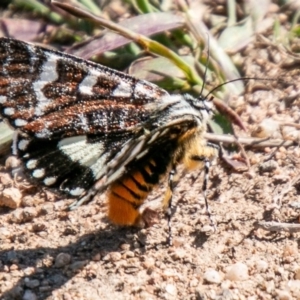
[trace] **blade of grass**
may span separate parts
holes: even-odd
[[[101,15],[101,10],[98,5],[97,6],[93,0],[78,0],[78,2],[85,6],[87,9],[97,15]]]
[[[197,84],[201,85],[203,81],[198,75],[194,68],[188,64],[179,56],[177,54],[158,42],[152,40],[145,36],[136,33],[123,27],[108,20],[103,19],[92,14],[79,8],[71,6],[71,5],[54,1],[52,1],[52,4],[70,13],[75,16],[88,20],[98,25],[102,26],[111,30],[137,43],[141,46],[146,50],[158,55],[165,57],[169,59],[178,67],[184,72],[188,80],[193,84]]]
[[[120,21],[119,25],[126,28],[143,35],[149,36],[155,34],[156,36],[160,33],[171,30],[174,34],[174,29],[178,28],[182,28],[185,23],[185,19],[178,15],[174,15],[173,13],[167,13],[157,12],[159,13],[154,13],[136,16]],[[98,38],[94,38],[85,41],[80,45],[77,44],[70,48],[65,51],[69,53],[78,56],[82,58],[88,59],[94,56],[123,46],[129,43],[133,43],[140,48],[137,44],[117,33],[108,30],[107,32]]]
[[[187,6],[184,1],[177,0],[182,10],[186,13],[187,25],[196,38],[197,41],[208,39],[209,43],[209,50],[212,56],[218,61],[219,67],[215,70],[218,74],[221,68],[223,74],[225,75],[225,81],[233,80],[241,77],[237,69],[233,63],[230,58],[225,52],[218,44],[217,40],[211,35],[208,29],[202,21],[195,23],[191,15]],[[244,90],[244,84],[240,81],[239,82],[229,83],[226,87],[229,91],[236,94],[241,94]]]
[[[148,0],[131,0],[132,4],[139,12],[144,14],[154,12],[158,12],[159,10],[154,7],[154,6],[150,4]]]
[[[43,16],[46,17],[55,23],[60,24],[64,22],[63,18],[58,14],[52,11],[47,6],[43,4],[38,1],[34,0],[13,0],[12,4],[19,7],[34,11]]]
[[[227,7],[228,19],[227,26],[231,26],[235,25],[237,21],[236,18],[236,4],[235,0],[227,0]]]

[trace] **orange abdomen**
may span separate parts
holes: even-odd
[[[169,145],[160,149],[156,149],[156,151],[151,153],[140,162],[138,167],[134,167],[118,180],[111,185],[108,192],[109,217],[113,223],[120,225],[137,225],[139,222],[141,217],[139,209],[146,199],[148,195],[152,190],[155,185],[157,185],[161,177],[166,174],[172,161],[173,154],[176,147],[170,143]]]
[[[138,209],[143,203],[152,189],[153,185],[146,183],[145,178],[142,173],[147,176],[148,173],[151,177],[151,170],[147,167],[140,171],[137,171],[124,177],[112,184],[110,188],[108,196],[109,206],[109,217],[113,223],[120,225],[133,225],[137,224],[140,218],[140,214]]]

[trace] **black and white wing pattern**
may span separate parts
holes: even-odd
[[[17,129],[18,136],[15,141],[15,150],[23,160],[26,168],[32,177],[47,186],[58,188],[74,196],[79,196],[92,186],[95,180],[100,178],[105,172],[105,167],[122,148],[125,143],[136,136],[136,126],[149,118],[150,110],[146,109],[145,104],[157,101],[168,93],[152,84],[126,75],[97,64],[68,55],[35,46],[14,39],[0,38],[0,113],[13,128]]]
[[[14,141],[14,152],[18,154],[31,177],[46,186],[58,189],[72,196],[81,197],[98,181],[102,182],[97,189],[102,190],[138,164],[153,155],[159,156],[160,151],[167,149],[168,165],[180,141],[179,137],[194,129],[205,131],[208,112],[206,106],[190,96],[170,96],[167,92],[148,82],[136,79],[123,73],[108,68],[73,56],[35,46],[21,41],[5,38],[0,38],[0,115],[18,132]]]

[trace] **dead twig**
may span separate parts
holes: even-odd
[[[254,223],[254,227],[257,229],[259,228],[263,229],[267,231],[276,232],[284,232],[293,233],[300,232],[300,224],[293,224],[285,223],[273,222],[259,221]]]
[[[275,147],[281,146],[286,147],[288,147],[294,145],[294,142],[289,140],[275,139],[268,139],[270,138],[265,139],[248,137],[238,137],[238,138],[231,135],[221,135],[209,133],[206,133],[205,136],[206,139],[212,142],[232,143],[236,143],[237,142],[244,145],[253,147],[254,148]]]

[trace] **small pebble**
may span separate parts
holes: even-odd
[[[33,267],[28,267],[23,270],[23,271],[26,276],[32,275],[35,271],[35,268]]]
[[[283,253],[283,257],[286,258],[292,256],[297,256],[298,254],[298,248],[296,244],[292,245],[286,245],[284,248]]]
[[[272,136],[276,134],[274,133],[279,130],[279,124],[275,120],[268,118],[269,119],[265,119],[251,132],[251,136],[253,137],[262,138],[267,138]]]
[[[298,267],[297,269],[296,267],[295,274],[295,278],[296,280],[300,280],[300,267]]]
[[[22,300],[37,300],[37,295],[30,290],[26,290],[23,296]]]
[[[36,208],[32,207],[25,207],[23,211],[23,222],[28,222],[35,218],[38,214],[38,212]]]
[[[127,244],[125,243],[121,245],[120,248],[125,251],[128,250],[130,250],[130,244]]]
[[[6,159],[5,163],[5,167],[9,169],[11,169],[19,167],[21,164],[21,160],[14,156],[10,156]]]
[[[184,239],[180,237],[174,237],[173,240],[173,244],[174,248],[178,248],[182,247],[184,243]]]
[[[43,223],[36,223],[32,225],[32,230],[33,232],[37,232],[44,231],[46,229],[46,225]]]
[[[296,297],[296,299],[300,299],[300,280],[289,280],[286,285],[286,290],[291,292],[294,297]]]
[[[266,272],[268,270],[269,266],[267,262],[263,260],[258,260],[256,263],[256,268],[258,272]]]
[[[41,208],[41,214],[44,215],[48,215],[52,213],[53,213],[54,207],[55,206],[51,203],[45,203]]]
[[[14,209],[18,208],[21,204],[22,196],[21,192],[16,188],[12,187],[10,188],[5,188],[0,195],[0,206],[5,206]]]
[[[23,209],[19,208],[12,212],[12,213],[10,217],[10,222],[15,223],[22,223],[23,219]]]
[[[33,207],[37,206],[40,202],[41,203],[42,198],[38,197],[35,197],[31,195],[28,195],[22,198],[22,207]]]
[[[0,173],[0,182],[1,184],[2,182],[3,186],[11,186],[13,182],[13,180],[9,174],[7,173]]]
[[[12,264],[10,267],[10,271],[14,271],[19,269],[18,265],[16,264]]]
[[[68,293],[64,293],[63,296],[63,300],[71,300],[74,298]]]
[[[134,252],[130,251],[126,251],[124,254],[124,258],[133,258],[135,256]]]
[[[92,258],[93,261],[100,261],[101,259],[101,255],[102,254],[99,253],[95,254]]]
[[[113,262],[119,261],[122,257],[121,253],[117,252],[111,252],[109,256],[110,257],[110,261]]]
[[[10,299],[22,299],[23,293],[24,295],[24,291],[23,288],[19,285],[17,285],[13,287],[10,291]],[[8,299],[7,297],[6,299]]]
[[[60,253],[56,256],[55,261],[55,266],[56,268],[60,268],[64,266],[69,264],[71,261],[71,255],[70,255],[66,253]]]
[[[290,293],[287,291],[279,290],[281,291],[277,291],[277,299],[280,300],[291,300],[293,299]]]
[[[221,277],[218,271],[217,271],[213,269],[210,268],[205,271],[207,272],[205,272],[203,277],[206,282],[211,283],[215,283],[217,284],[221,282]]]
[[[195,278],[196,279],[192,279],[189,284],[190,287],[196,287],[199,283],[199,281]]]
[[[171,284],[167,284],[165,288],[166,292],[169,294],[173,296],[176,296],[177,292],[177,289],[175,285]]]
[[[259,167],[260,172],[272,172],[278,168],[278,164],[277,162],[273,160],[270,160],[260,164]]]
[[[77,261],[73,263],[72,264],[70,267],[72,270],[72,271],[76,271],[80,270],[86,266],[87,262],[88,261]]]
[[[171,258],[175,261],[183,259],[185,256],[186,258],[186,253],[184,249],[180,248],[175,248],[173,252],[172,254],[171,252]]]
[[[230,280],[233,281],[243,281],[248,279],[248,266],[240,262],[238,262],[230,267],[228,271],[226,273],[225,278]]]
[[[146,258],[144,262],[142,264],[143,268],[148,269],[154,269],[155,265],[155,261],[154,259],[150,257],[151,258]]]
[[[26,286],[27,287],[32,289],[38,287],[40,284],[39,280],[36,279],[30,280],[29,281],[27,277],[24,281]]]

